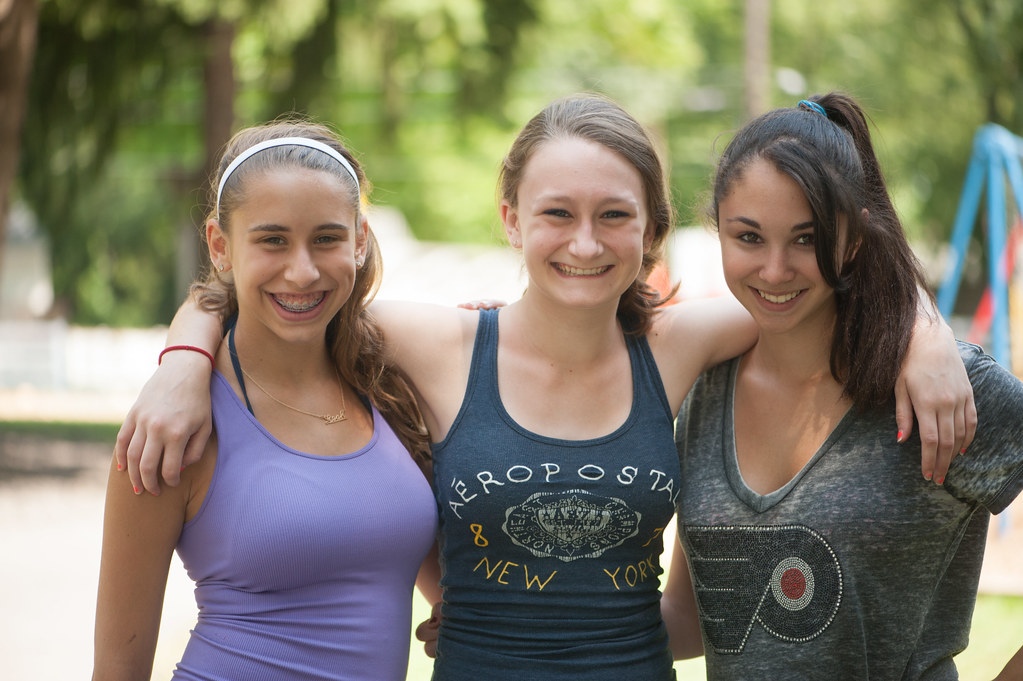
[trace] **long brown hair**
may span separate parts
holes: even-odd
[[[635,336],[649,332],[655,308],[670,299],[674,291],[664,298],[645,281],[656,264],[661,261],[664,243],[674,224],[674,209],[669,197],[662,163],[646,131],[636,120],[616,103],[600,95],[580,94],[556,100],[531,119],[518,135],[502,164],[499,176],[499,195],[513,207],[517,206],[517,192],[529,160],[539,147],[553,139],[578,138],[599,144],[618,154],[630,163],[640,175],[654,232],[651,248],[644,254],[641,274],[621,296],[616,314],[625,332]]]
[[[367,308],[378,290],[382,274],[382,263],[374,234],[369,231],[364,265],[358,270],[351,295],[329,323],[326,332],[328,345],[339,373],[357,392],[366,397],[380,412],[416,461],[429,460],[429,436],[410,388],[398,369],[386,361],[382,333],[375,323]],[[264,150],[248,159],[233,172],[224,187],[219,204],[219,218],[222,231],[227,234],[232,213],[236,206],[245,200],[244,189],[248,177],[274,168],[297,167],[327,172],[337,177],[349,194],[348,198],[356,209],[356,221],[360,220],[362,196],[354,180],[339,164],[321,151],[294,145],[284,145]],[[236,156],[254,145],[267,140],[291,137],[307,138],[326,144],[343,155],[356,173],[361,186],[366,188],[366,179],[360,164],[328,127],[307,121],[283,119],[264,125],[247,128],[235,134],[228,143],[217,170],[210,182],[211,197],[209,218],[217,218],[216,195],[222,174]],[[237,313],[237,298],[232,280],[211,267],[204,279],[193,284],[190,291],[201,308],[228,318]]]
[[[808,104],[771,111],[749,122],[729,143],[720,159],[714,183],[711,217],[716,224],[719,205],[752,162],[762,158],[793,179],[802,189],[812,211],[817,264],[825,281],[834,289],[838,311],[830,352],[831,373],[859,409],[886,406],[894,397],[894,386],[912,334],[921,290],[927,290],[921,268],[907,241],[899,218],[894,208],[871,139],[866,115],[854,99],[840,92],[809,99],[823,109],[824,116]],[[844,249],[839,219],[845,218]]]

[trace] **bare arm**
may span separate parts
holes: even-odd
[[[953,457],[965,451],[975,434],[977,417],[972,388],[951,329],[937,313],[926,296],[922,296],[922,301],[911,341],[895,389],[898,436],[902,442],[912,433],[915,415],[922,445],[921,460],[922,475],[941,484]],[[676,412],[699,373],[719,362],[743,353],[755,344],[757,332],[756,325],[739,303],[729,296],[701,301],[691,301],[668,308],[658,315],[650,340],[671,406]]]
[[[921,470],[923,477],[942,484],[953,456],[964,452],[974,437],[977,423],[977,415],[972,388],[951,329],[937,313],[926,296],[922,296],[921,307],[907,354],[896,385],[896,414],[899,441],[904,441],[912,433],[915,413],[921,444]]]
[[[999,674],[994,681],[1023,681],[1023,647],[1021,647],[1010,660]]]
[[[137,494],[144,490],[160,495],[160,476],[170,486],[178,485],[183,468],[199,460],[212,430],[209,384],[212,368],[208,358],[197,352],[180,350],[166,353],[155,373],[145,385],[126,417],[117,436],[114,453],[119,470],[127,470],[132,486]],[[202,311],[190,297],[181,307],[175,316],[168,331],[168,346],[181,344],[201,347],[215,356],[222,337],[222,320],[216,315]]]
[[[668,574],[668,579],[661,598],[661,612],[669,637],[669,645],[674,659],[685,659],[702,656],[704,653],[697,606],[687,559],[681,543],[675,538],[673,548],[671,565]]]
[[[184,496],[180,491],[157,498],[136,495],[124,483],[112,461],[107,488],[94,644],[94,679],[106,681],[136,681],[150,678],[154,658],[170,561],[184,519]]]
[[[687,301],[663,309],[655,316],[652,330],[648,335],[648,341],[657,363],[672,411],[677,412],[697,377],[704,371],[725,360],[743,354],[755,344],[758,334],[757,326],[744,308],[731,295],[717,298]]]
[[[438,546],[436,542],[420,568],[417,578],[417,586],[427,601],[432,605],[431,616],[428,620],[421,622],[415,629],[415,637],[424,644],[424,651],[427,656],[432,658],[436,657],[436,652],[441,616],[442,591],[440,585],[440,578],[441,574],[438,559]]]

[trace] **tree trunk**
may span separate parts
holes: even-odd
[[[34,57],[38,24],[38,6],[36,0],[0,0],[0,267],[2,262],[12,190],[19,159],[21,131],[25,112],[30,69]]]
[[[231,135],[234,122],[234,101],[236,89],[231,51],[236,27],[230,22],[212,20],[205,25],[206,51],[204,66],[204,133],[205,155],[204,165],[198,172],[193,185],[199,187],[204,197],[208,190],[209,180],[216,167],[220,154]],[[203,245],[203,225],[197,230],[195,224],[183,224],[179,232],[178,247],[178,270],[176,275],[179,297],[185,297],[191,282],[202,273],[209,261]],[[205,201],[200,200],[200,205],[205,205]]]
[[[770,82],[770,0],[745,0],[745,61],[744,65],[745,95],[745,111],[747,121],[765,112],[769,104]]]

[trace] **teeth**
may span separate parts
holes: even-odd
[[[600,274],[608,270],[610,266],[606,266],[591,268],[578,268],[558,263],[556,266],[558,270],[565,274],[572,276],[592,276]]]
[[[770,302],[777,304],[785,303],[794,298],[799,294],[799,291],[789,293],[778,296],[767,293],[758,289],[757,292],[761,297]]]
[[[304,312],[314,308],[323,300],[324,295],[322,293],[312,298],[305,296],[294,296],[278,294],[271,295],[277,303],[286,310],[294,312]]]

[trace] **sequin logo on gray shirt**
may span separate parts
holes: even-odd
[[[697,597],[703,616],[705,635],[718,654],[740,654],[754,627],[759,626],[778,639],[794,642],[809,641],[825,631],[838,611],[842,595],[842,571],[834,551],[821,535],[802,525],[780,526],[692,526],[686,528],[686,546]]]

